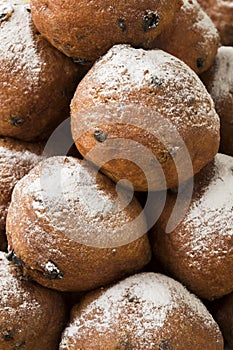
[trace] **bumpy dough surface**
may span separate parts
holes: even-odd
[[[216,56],[214,63],[210,69],[201,76],[201,78],[208,90],[214,101],[216,110],[220,118],[220,152],[233,156],[233,47],[222,46],[220,47]]]
[[[38,32],[33,24],[28,4],[22,1],[16,5],[11,1],[0,4],[1,25],[0,30],[0,108],[1,112],[0,121],[0,134],[6,136],[12,137],[27,141],[42,139],[48,136],[59,123],[69,116],[69,104],[77,83],[83,75],[82,68],[74,63],[51,46]]]
[[[3,239],[4,236],[6,219],[8,209],[11,199],[11,195],[14,187],[16,183],[36,165],[42,159],[41,155],[43,148],[43,144],[32,144],[9,138],[0,137],[0,235]]]
[[[231,0],[198,0],[198,1],[206,12],[210,17],[213,21],[220,34],[222,45],[228,45],[232,46],[233,44],[233,1]]]
[[[232,172],[233,164],[233,157],[221,154],[218,154],[213,161],[204,168],[195,178],[193,196],[188,209],[183,218],[181,216],[179,225],[170,233],[166,231],[169,218],[173,207],[176,201],[176,195],[169,193],[166,205],[162,214],[152,231],[153,250],[155,255],[167,273],[180,281],[201,298],[210,299],[218,298],[232,292],[233,290],[233,273],[232,269],[233,259],[232,251],[233,233],[233,176]],[[185,196],[185,190],[183,200],[179,202],[182,209],[183,202],[188,200]]]
[[[5,254],[0,251],[0,348],[6,350],[30,350],[34,349],[39,350],[57,350],[66,316],[65,306],[61,296],[57,292],[46,289],[34,283],[19,280],[14,273],[14,268],[6,258]]]
[[[127,198],[128,193],[122,190],[117,192],[113,183],[105,176],[101,174],[96,177],[96,170],[86,163],[71,157],[52,157],[41,163],[29,172],[30,173],[18,182],[13,192],[12,199],[7,218],[7,235],[9,243],[9,249],[13,249],[17,257],[22,262],[19,273],[24,276],[30,276],[42,285],[59,290],[68,291],[84,291],[106,284],[127,274],[139,270],[150,261],[150,245],[146,234],[147,227],[141,206],[135,198]]]
[[[159,349],[164,350],[195,350],[199,349],[214,350],[223,350],[223,344],[222,337],[217,325],[205,307],[195,296],[191,294],[178,282],[164,275],[152,273],[143,273],[130,277],[107,289],[98,291],[86,296],[72,311],[71,320],[64,332],[59,350],[74,350],[115,349],[124,350],[128,349],[147,350]]]
[[[114,44],[127,43],[137,47],[141,47],[150,48],[153,41],[156,36],[161,33],[172,20],[176,12],[182,4],[182,0],[153,0],[127,1],[97,0],[93,1],[81,0],[31,0],[31,6],[33,19],[39,31],[57,48],[67,55],[70,56],[83,63],[93,62],[99,57],[107,52]]]
[[[168,52],[184,61],[187,64],[198,74],[199,74],[207,70],[213,63],[219,44],[219,34],[214,24],[198,3],[197,0],[184,0],[184,3],[172,22],[168,28],[164,30],[161,34],[155,41],[155,46],[160,48]]]
[[[72,134],[77,147],[81,154],[99,166],[109,176],[116,182],[123,178],[128,179],[133,185],[135,189],[140,191],[165,189],[175,186],[187,180],[213,159],[218,150],[219,144],[219,118],[216,113],[212,99],[200,79],[184,62],[161,50],[151,50],[135,49],[127,45],[116,45],[100,60],[93,66],[78,86],[71,104],[71,120]]]

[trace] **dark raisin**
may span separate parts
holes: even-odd
[[[0,23],[4,21],[8,20],[8,18],[10,18],[14,10],[12,6],[10,5],[1,5],[0,8]]]
[[[138,303],[139,301],[137,297],[138,296],[129,296],[128,301],[131,302]]]
[[[117,18],[117,23],[120,28],[122,32],[126,32],[127,30],[127,26],[125,20],[123,18],[119,18],[118,20]]]
[[[154,77],[152,77],[151,82],[152,84],[158,86],[156,87],[161,87],[162,86],[164,81],[162,81],[164,80],[156,76]]]
[[[162,340],[160,344],[159,345],[159,350],[172,350],[172,347],[169,341],[165,340]]]
[[[128,298],[129,302],[134,302],[135,298],[133,295],[131,298],[130,296],[129,300]]]
[[[87,59],[73,59],[73,62],[79,64],[84,65],[92,63],[92,61]]]
[[[107,138],[108,134],[105,132],[98,130],[94,132],[94,135],[95,139],[99,142],[104,142]]]
[[[23,261],[19,258],[18,258],[14,252],[14,250],[13,250],[8,254],[6,255],[8,256],[6,256],[8,260],[12,262],[16,267],[23,267],[24,265]]]
[[[20,126],[24,124],[25,120],[23,119],[18,118],[14,117],[11,117],[11,124],[14,126]]]
[[[203,68],[205,62],[205,58],[201,57],[196,60],[196,65],[198,69]]]
[[[14,254],[14,250],[10,251],[6,256],[6,257],[8,261],[12,261],[12,258]]]
[[[44,274],[47,279],[52,280],[59,280],[63,278],[64,274],[63,272],[59,270],[55,264],[50,261],[49,260],[45,266],[45,270],[44,268],[45,273]]]
[[[15,255],[14,250],[13,249],[11,252],[7,254],[6,258],[13,263],[16,268],[15,270],[17,277],[21,280],[22,280],[26,281],[31,280],[31,277],[24,274],[25,267],[25,263],[19,258]]]
[[[2,333],[2,337],[4,341],[9,341],[13,339],[14,334],[13,330],[4,330]]]
[[[154,12],[150,10],[147,10],[144,15],[143,20],[142,26],[144,31],[146,32],[158,26],[160,21],[160,19],[158,13]]]

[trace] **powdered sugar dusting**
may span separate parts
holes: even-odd
[[[223,208],[233,210],[233,158],[224,155],[218,154],[215,158],[215,172],[213,177],[209,185],[206,190],[204,195],[201,199],[201,205],[206,208],[218,210],[219,208]]]
[[[22,177],[42,159],[42,157],[30,151],[23,147],[22,143],[14,141],[17,146],[14,148],[8,146],[8,143],[0,147],[0,187],[1,191],[0,196],[0,229],[3,230],[5,225],[5,221],[10,200],[12,191],[15,185]],[[21,146],[22,146],[22,150],[17,150]]]
[[[12,271],[12,267],[9,262],[8,262],[4,253],[0,252],[0,296],[1,294],[0,303],[0,315],[2,310],[6,316],[6,311],[10,318],[16,316],[19,312],[19,310],[27,310],[27,312],[31,311],[32,312],[39,309],[40,305],[30,292],[30,289],[25,288],[21,281],[13,275]]]
[[[47,235],[41,227],[40,229],[40,222],[44,226],[45,221],[53,231],[57,240],[56,232],[59,232],[65,238],[78,241],[83,244],[100,247],[109,247],[126,244],[130,242],[134,241],[146,233],[147,229],[144,216],[139,222],[135,222],[135,227],[127,231],[127,224],[134,222],[134,212],[131,205],[125,207],[127,192],[123,191],[118,195],[115,191],[115,187],[113,183],[104,176],[99,174],[100,178],[100,184],[96,179],[96,173],[95,169],[84,162],[83,164],[78,160],[71,157],[52,157],[41,163],[18,183],[13,194],[13,200],[15,209],[11,213],[11,221],[15,215],[20,216],[22,211],[18,206],[18,202],[23,200],[24,204],[33,212],[34,221],[32,223],[29,217],[24,217],[23,220],[26,227],[30,227],[30,231],[25,239],[30,239],[31,231],[33,226],[33,237],[38,234],[38,237],[47,236],[42,240],[46,246],[46,251],[50,252],[52,247],[58,244],[51,241],[53,235]],[[135,198],[133,202],[135,206]],[[140,207],[137,203],[137,208]]]
[[[209,87],[210,92],[214,100],[217,103],[222,100],[229,97],[230,94],[233,101],[233,47],[225,47],[223,46],[219,48],[215,61],[214,65],[212,69],[214,73],[213,77],[213,81]]]
[[[193,263],[195,263],[195,254],[201,255],[207,252],[209,257],[212,255],[227,255],[231,253],[227,248],[225,241],[228,236],[229,240],[233,237],[233,163],[233,158],[229,156],[218,154],[215,158],[213,169],[208,185],[204,190],[194,201],[191,206],[183,224],[190,237],[188,242],[187,253],[193,257]]]
[[[157,337],[156,336],[167,321],[169,316],[173,313],[179,313],[186,317],[192,317],[196,318],[208,328],[212,328],[215,323],[203,304],[193,295],[188,292],[181,284],[163,275],[151,273],[142,273],[128,278],[103,292],[100,296],[89,303],[72,321],[65,331],[61,345],[61,350],[75,335],[75,339],[81,339],[86,333],[91,337],[95,333],[99,337],[104,336],[105,333],[117,332],[119,338],[124,335],[131,337],[137,346],[141,348],[152,349],[156,344]],[[188,314],[184,313],[188,310]]]
[[[161,50],[151,50],[147,51],[140,49],[135,49],[127,45],[116,45],[97,63],[87,76],[87,82],[90,78],[90,83],[88,87],[93,103],[97,104],[101,101],[111,104],[116,100],[129,103],[130,99],[134,98],[140,106],[140,99],[145,104],[150,102],[150,108],[154,109],[163,116],[169,118],[176,127],[178,131],[187,126],[194,127],[204,127],[212,129],[216,131],[219,127],[219,119],[215,111],[213,102],[203,84],[193,71],[180,60]],[[80,89],[84,88],[80,83]]]
[[[195,10],[198,14],[196,23],[194,24],[194,28],[196,28],[199,32],[203,31],[205,34],[205,39],[210,42],[214,39],[218,37],[218,32],[215,26],[210,18],[206,13],[207,12],[203,11],[200,5],[197,0],[182,0],[184,1],[184,5],[183,5],[185,9],[192,7],[194,12]]]
[[[26,11],[27,4],[22,4],[20,5],[9,5],[12,7],[13,11],[9,19],[1,23],[1,35],[0,50],[1,64],[7,65],[10,61],[12,72],[12,74],[23,74],[28,81],[28,84],[34,84],[38,82],[42,66],[42,62],[36,46],[36,42],[33,31],[34,29],[30,13]],[[22,21],[24,21],[24,26],[22,26]]]
[[[103,216],[111,215],[113,207],[113,203],[104,192],[98,191],[98,187],[91,172],[85,171],[77,160],[71,158],[64,163],[62,158],[47,160],[42,169],[41,176],[34,179],[34,180],[24,192],[31,193],[35,193],[33,205],[37,215],[41,218],[41,214],[48,219],[52,227],[61,232],[67,232],[69,237],[75,237],[83,231],[83,239],[90,234],[90,226],[95,226],[95,232],[103,232],[103,222],[102,221]],[[79,212],[82,213],[83,224],[81,230],[79,225],[80,216]],[[89,223],[87,227],[84,222]],[[61,221],[61,214],[63,218]],[[107,221],[104,224],[107,225]]]
[[[1,154],[0,161],[1,163],[0,172],[3,172],[3,167],[8,167],[12,169],[10,170],[16,170],[16,165],[17,167],[17,174],[23,176],[24,172],[25,174],[24,166],[27,165],[31,164],[32,168],[37,162],[42,159],[42,156],[38,156],[38,155],[26,149],[19,151],[12,149],[10,149],[7,147],[0,146],[0,156]],[[12,178],[15,175],[13,171],[9,174]],[[2,178],[1,175],[0,178]]]

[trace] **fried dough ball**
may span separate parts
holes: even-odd
[[[219,35],[214,24],[198,3],[197,0],[184,0],[184,3],[174,20],[167,29],[164,30],[155,42],[155,46],[166,51],[182,60],[187,64],[198,74],[199,74],[207,70],[213,63],[215,55],[216,55],[219,43]]]
[[[80,304],[73,308],[70,322],[63,334],[59,350],[92,350],[96,349],[103,350],[117,349],[122,350],[130,349],[145,350],[152,350],[156,349],[165,350],[195,350],[199,349],[214,350],[223,350],[223,342],[221,334],[216,323],[203,304],[195,296],[191,294],[178,282],[164,275],[152,273],[143,273],[130,277],[107,289],[96,291],[83,299]]]
[[[216,113],[213,102],[205,87],[196,74],[185,64],[180,60],[161,50],[151,50],[135,49],[127,45],[116,45],[106,55],[93,66],[78,86],[71,103],[71,125],[73,138],[80,153],[95,164],[115,182],[123,178],[131,182],[137,192],[149,190],[156,191],[176,186],[180,182],[184,182],[213,159],[218,150],[219,144],[219,118]]]
[[[212,97],[214,101],[216,110],[220,118],[220,152],[233,156],[233,47],[223,47],[225,46],[219,48],[215,61],[212,67],[206,72],[201,76],[201,78],[208,90]]]
[[[233,272],[232,268],[233,260],[232,250],[233,236],[233,217],[232,213],[233,207],[233,158],[222,154],[218,154],[213,161],[204,168],[195,178],[193,196],[190,203],[188,197],[183,196],[183,201],[187,201],[189,205],[187,212],[180,219],[180,223],[170,232],[167,227],[168,221],[171,217],[171,213],[176,202],[176,195],[172,193],[168,194],[167,203],[161,216],[152,230],[152,245],[155,256],[168,274],[175,278],[184,284],[199,297],[211,300],[221,297],[233,291]],[[177,213],[182,204],[183,203],[179,202]]]
[[[29,6],[29,4],[22,2],[15,4],[8,2],[0,3],[0,15],[1,19],[0,36],[0,108],[1,112],[0,121],[0,135],[12,137],[28,141],[42,139],[49,136],[55,127],[62,121],[69,116],[69,104],[77,84],[83,75],[82,68],[73,62],[49,44],[37,31],[32,21]]]
[[[71,157],[52,157],[42,162],[28,173],[29,174],[19,181],[13,192],[12,199],[7,218],[7,232],[9,247],[20,262],[19,274],[23,276],[30,276],[39,283],[47,287],[63,291],[83,291],[103,285],[135,271],[138,271],[149,262],[151,254],[149,242],[146,234],[147,228],[145,218],[140,205],[136,199],[122,188],[116,187],[108,178],[101,174],[87,163]]]
[[[3,252],[0,252],[0,348],[6,350],[33,350],[57,350],[66,317],[66,312],[64,303],[61,296],[56,292],[42,287],[33,283],[19,280],[14,274],[14,267],[9,262]]]
[[[10,138],[0,137],[0,239],[2,242],[0,246],[3,250],[6,242],[4,241],[5,231],[5,226],[7,213],[8,209],[11,199],[11,195],[14,187],[17,182],[35,166],[38,162],[42,160],[42,156],[43,144],[36,144],[28,143],[16,140]]]
[[[38,30],[57,48],[69,57],[73,57],[79,62],[84,63],[93,62],[99,57],[107,52],[114,44],[127,43],[139,47],[150,48],[155,37],[160,34],[173,19],[175,14],[182,4],[182,0],[169,0],[165,1],[161,0],[121,1],[99,0],[91,1],[83,0],[79,1],[71,0],[31,0],[31,6],[33,19]]]
[[[231,0],[198,0],[198,1],[206,12],[210,17],[214,23],[220,34],[222,45],[228,45],[232,46],[233,44],[233,1]]]

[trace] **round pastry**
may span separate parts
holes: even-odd
[[[4,245],[5,227],[7,213],[11,198],[12,191],[16,183],[38,163],[42,159],[41,155],[43,148],[43,144],[32,144],[8,138],[0,137],[0,240]],[[1,244],[0,245],[3,248]]]
[[[118,2],[102,0],[89,1],[85,0],[80,1],[68,0],[31,0],[31,6],[33,19],[36,26],[42,35],[46,37],[54,46],[70,57],[75,58],[78,62],[85,63],[93,62],[99,57],[107,52],[114,44],[127,43],[139,47],[150,48],[155,37],[160,34],[173,19],[175,14],[182,4],[182,0],[174,0],[164,1],[160,0],[122,1]]]
[[[176,350],[183,350],[187,349],[194,350],[200,349],[213,350],[223,350],[222,336],[216,323],[203,304],[195,296],[191,294],[178,282],[164,275],[152,273],[143,273],[130,277],[107,289],[97,291],[85,297],[81,303],[73,308],[70,323],[64,331],[59,349],[67,350],[122,349],[152,350],[156,349],[165,350],[169,349]]]
[[[7,218],[7,233],[9,250],[14,250],[14,254],[20,262],[19,274],[23,276],[30,276],[39,283],[47,287],[63,291],[83,291],[97,287],[139,270],[149,262],[151,253],[148,239],[146,234],[147,226],[141,206],[135,198],[121,187],[115,187],[111,181],[87,163],[71,157],[52,157],[42,162],[28,173],[29,174],[19,181],[13,192],[12,199]]]
[[[155,41],[155,46],[166,51],[182,60],[187,64],[198,74],[202,73],[206,70],[213,64],[214,58],[217,52],[219,41],[219,34],[214,24],[198,3],[197,0],[184,0],[184,3],[177,15],[169,27],[165,29]]]
[[[232,250],[233,234],[233,178],[232,174],[233,164],[233,158],[226,155],[218,154],[213,161],[209,164],[196,176],[194,186],[193,197],[186,213],[176,228],[170,232],[168,228],[168,221],[176,201],[176,195],[173,193],[168,194],[167,203],[161,216],[152,230],[152,243],[154,254],[167,273],[181,282],[200,297],[211,300],[225,295],[233,291],[233,272],[232,268],[233,260]],[[183,201],[187,200],[184,193]]]
[[[14,4],[10,2],[0,3],[0,15],[1,19],[0,36],[0,108],[1,112],[0,123],[0,135],[9,136],[28,141],[46,138],[56,126],[63,120],[69,116],[69,106],[71,98],[78,82],[83,75],[82,68],[73,62],[51,46],[38,32],[34,26],[31,17],[29,5],[21,1],[21,4]]]
[[[222,298],[211,303],[210,308],[212,314],[219,326],[225,340],[228,345],[232,348],[233,348],[233,293],[227,295]]]
[[[61,296],[57,292],[49,290],[31,282],[21,281],[14,276],[14,267],[8,261],[4,253],[0,252],[0,342],[0,348],[6,350],[30,350],[34,349],[39,350],[57,350],[61,334],[66,318],[66,312],[64,303]]]
[[[206,12],[210,17],[213,21],[220,34],[222,44],[225,45],[233,45],[233,7],[232,0],[198,0],[198,1]]]
[[[214,101],[216,110],[220,118],[220,152],[233,156],[233,47],[226,47],[222,46],[219,49],[213,65],[210,69],[201,76],[201,78],[208,90],[212,97]]]
[[[208,163],[218,151],[219,143],[219,118],[215,111],[213,102],[204,85],[193,71],[180,60],[161,50],[151,50],[135,49],[127,45],[116,45],[104,57],[95,64],[79,84],[71,104],[71,120],[72,134],[77,147],[81,154],[95,164],[115,182],[125,178],[132,183],[136,191],[157,190],[169,188],[187,180]]]

